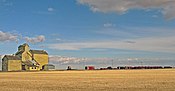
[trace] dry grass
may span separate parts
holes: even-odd
[[[1,72],[0,75],[0,91],[175,91],[175,69],[168,69],[164,70],[120,70],[106,71],[108,70],[100,71],[58,71],[38,72]]]

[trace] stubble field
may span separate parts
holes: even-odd
[[[87,71],[50,71],[30,72],[0,72],[0,91],[175,91],[175,69],[162,69],[160,70],[117,70]]]

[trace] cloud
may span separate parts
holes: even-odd
[[[124,41],[127,43],[132,43],[130,44],[135,43],[137,42],[134,41]]]
[[[39,36],[31,38],[29,37],[27,37],[23,38],[27,41],[25,42],[33,43],[35,43],[33,44],[45,41],[45,36],[41,35],[39,35]]]
[[[13,41],[17,41],[18,40],[18,36],[15,34],[7,32],[0,31],[0,42]]]
[[[112,62],[113,63],[113,67],[122,66],[133,65],[131,66],[138,65],[172,65],[173,67],[172,63],[174,63],[174,58],[170,57],[158,57],[160,58],[154,57],[145,58],[143,57],[115,57],[111,58],[107,57],[93,58],[85,58],[69,57],[54,55],[53,55],[49,57],[49,63],[56,65],[60,65],[58,66],[65,65],[70,65],[72,66],[77,65],[82,66],[89,65],[93,65],[97,68],[112,66]]]
[[[110,23],[105,23],[103,26],[107,28],[110,27],[115,27],[117,25]]]
[[[45,15],[51,15],[57,12],[54,12],[57,10],[53,9],[55,8],[50,7],[46,8],[46,10],[41,10],[34,13]]]
[[[135,9],[141,9],[145,10],[150,9],[157,9],[161,10],[162,14],[164,15],[166,19],[171,20],[169,19],[174,19],[175,17],[175,0],[77,0],[77,2],[84,5],[88,5],[93,12],[105,12],[103,13],[112,12],[117,12],[119,14],[123,14],[127,12],[128,10]]]
[[[37,43],[45,41],[45,36],[41,35],[38,35],[40,36],[29,38],[31,37],[22,37],[22,35],[13,33],[0,31],[0,42],[5,42],[16,41],[14,42],[18,43],[18,41],[23,39],[27,42],[32,43]]]
[[[141,38],[129,40],[113,40],[99,41],[83,42],[70,43],[66,43],[50,44],[49,47],[50,49],[65,50],[73,50],[90,49],[119,49],[132,50],[145,51],[162,52],[173,52],[174,54],[175,50],[175,37],[173,36],[169,37],[155,37]]]
[[[0,6],[13,6],[13,3],[8,1],[9,0],[0,0]]]
[[[152,15],[153,18],[158,18],[160,16],[156,15]]]
[[[111,29],[106,29],[98,31],[98,29],[95,33],[99,36],[109,35],[110,36],[109,39],[102,40],[96,39],[98,40],[79,41],[68,41],[57,43],[49,44],[47,47],[51,49],[64,50],[76,50],[89,49],[93,49],[93,50],[97,49],[101,49],[105,50],[114,49],[132,50],[141,51],[161,52],[175,52],[175,38],[174,34],[175,34],[174,28],[158,27],[127,27],[123,28],[114,30],[116,29],[109,30]],[[113,38],[114,35],[117,38]],[[112,40],[111,38],[112,35]]]
[[[53,12],[54,10],[55,9],[50,7],[47,9],[49,12]]]
[[[110,28],[106,28],[99,30],[97,30],[94,32],[100,35],[107,36],[105,35],[110,36],[114,36],[118,38],[119,39],[129,39],[138,38],[153,37],[161,37],[174,36],[173,34],[175,33],[175,29],[171,27],[167,28],[169,27],[138,27],[118,26],[120,27]]]
[[[86,58],[82,58],[70,57],[59,56],[51,55],[53,56],[49,56],[49,62],[55,64],[78,64],[86,60]]]
[[[56,37],[56,41],[61,41],[63,39],[57,38]]]

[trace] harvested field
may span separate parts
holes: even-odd
[[[50,71],[30,72],[0,72],[0,91],[175,91],[175,69],[159,69],[157,70],[112,70],[82,71]]]

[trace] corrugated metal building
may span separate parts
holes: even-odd
[[[43,65],[42,69],[45,70],[55,70],[55,66],[51,64],[45,64],[47,65]]]

